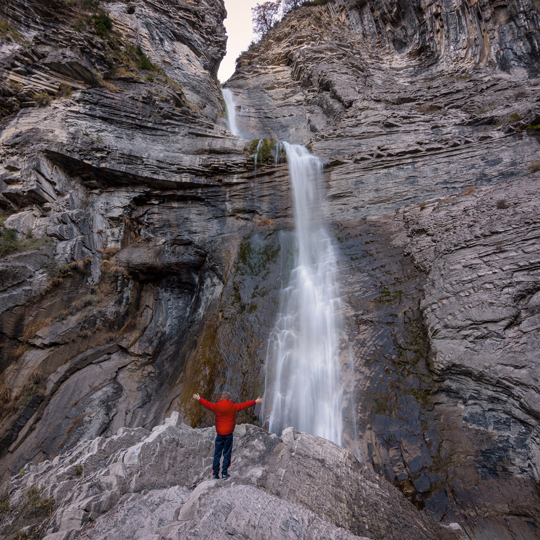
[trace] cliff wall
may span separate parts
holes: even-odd
[[[195,428],[210,425],[212,420],[189,400],[195,390],[210,398],[228,388],[239,401],[263,392],[266,345],[279,308],[279,292],[294,264],[293,222],[286,164],[253,164],[250,140],[262,137],[300,142],[325,159],[328,221],[340,248],[340,273],[348,343],[356,370],[347,384],[352,387],[363,463],[399,488],[417,507],[443,523],[458,522],[471,538],[535,538],[538,533],[539,436],[538,331],[540,276],[538,193],[540,163],[538,85],[538,6],[533,2],[356,2],[340,0],[294,10],[238,59],[236,73],[227,84],[236,95],[241,139],[230,135],[215,73],[225,48],[223,2],[118,2],[105,5],[111,19],[68,3],[33,1],[2,4],[0,203],[5,212],[0,265],[0,325],[3,415],[0,448],[4,473],[53,458],[85,440],[114,435],[122,427],[151,429],[175,409]],[[354,450],[354,431],[349,421],[345,446]],[[241,420],[257,423],[256,415],[245,413]]]

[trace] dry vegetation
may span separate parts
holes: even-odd
[[[476,190],[476,187],[472,186],[467,186],[461,193],[461,195],[466,196],[473,194]]]

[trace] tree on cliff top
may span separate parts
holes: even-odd
[[[273,25],[277,21],[280,8],[281,0],[271,1],[270,0],[257,5],[255,8],[252,8],[252,18],[254,31],[260,36],[264,35]]]
[[[284,13],[301,6],[303,4],[304,0],[283,0],[283,9]]]

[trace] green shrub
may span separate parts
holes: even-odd
[[[33,97],[34,99],[37,107],[43,107],[49,105],[51,101],[51,98],[47,92],[43,91],[36,94],[35,93]]]
[[[20,242],[17,239],[17,231],[14,229],[2,229],[0,232],[0,255],[5,256],[18,251]]]
[[[149,71],[157,71],[157,67],[143,51],[139,44],[136,49],[136,53],[138,57],[137,66],[141,69]]]
[[[95,32],[99,37],[105,37],[110,30],[112,30],[112,20],[109,15],[105,12],[101,12],[93,17],[93,20]]]
[[[10,229],[0,228],[0,258],[14,253],[37,248],[47,244],[50,240],[47,238],[33,238],[31,232],[25,240],[17,240],[17,233],[15,229]]]
[[[73,89],[70,85],[65,83],[61,83],[59,86],[57,97],[69,97],[73,94]]]
[[[13,211],[8,210],[6,211],[2,211],[0,214],[0,225],[3,225],[4,223],[8,218],[8,217],[14,213]]]
[[[249,159],[255,161],[260,164],[274,160],[274,151],[276,144],[273,139],[254,139],[246,149],[249,155]],[[257,153],[257,148],[262,140],[262,143],[259,148]]]
[[[20,32],[12,25],[6,20],[0,17],[0,37],[4,38],[8,42],[19,42],[22,40],[22,36]]]
[[[54,498],[42,498],[41,495],[43,491],[43,488],[39,488],[32,487],[27,493],[28,502],[35,516],[51,516],[55,502]]]
[[[510,119],[512,122],[516,122],[521,120],[522,118],[520,114],[516,113],[512,113],[510,116]]]

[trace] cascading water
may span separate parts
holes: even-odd
[[[222,94],[225,102],[226,108],[229,127],[230,132],[235,136],[239,136],[239,131],[236,122],[236,104],[234,100],[234,96],[231,90],[227,88],[222,89]]]
[[[266,384],[263,417],[271,432],[279,434],[287,427],[292,426],[301,431],[326,438],[338,444],[342,442],[342,429],[343,387],[340,376],[339,307],[337,284],[337,259],[333,242],[324,225],[322,213],[323,205],[322,162],[302,146],[284,143],[293,190],[298,260],[289,284],[282,293],[281,310],[276,326],[269,339],[266,368]]]

